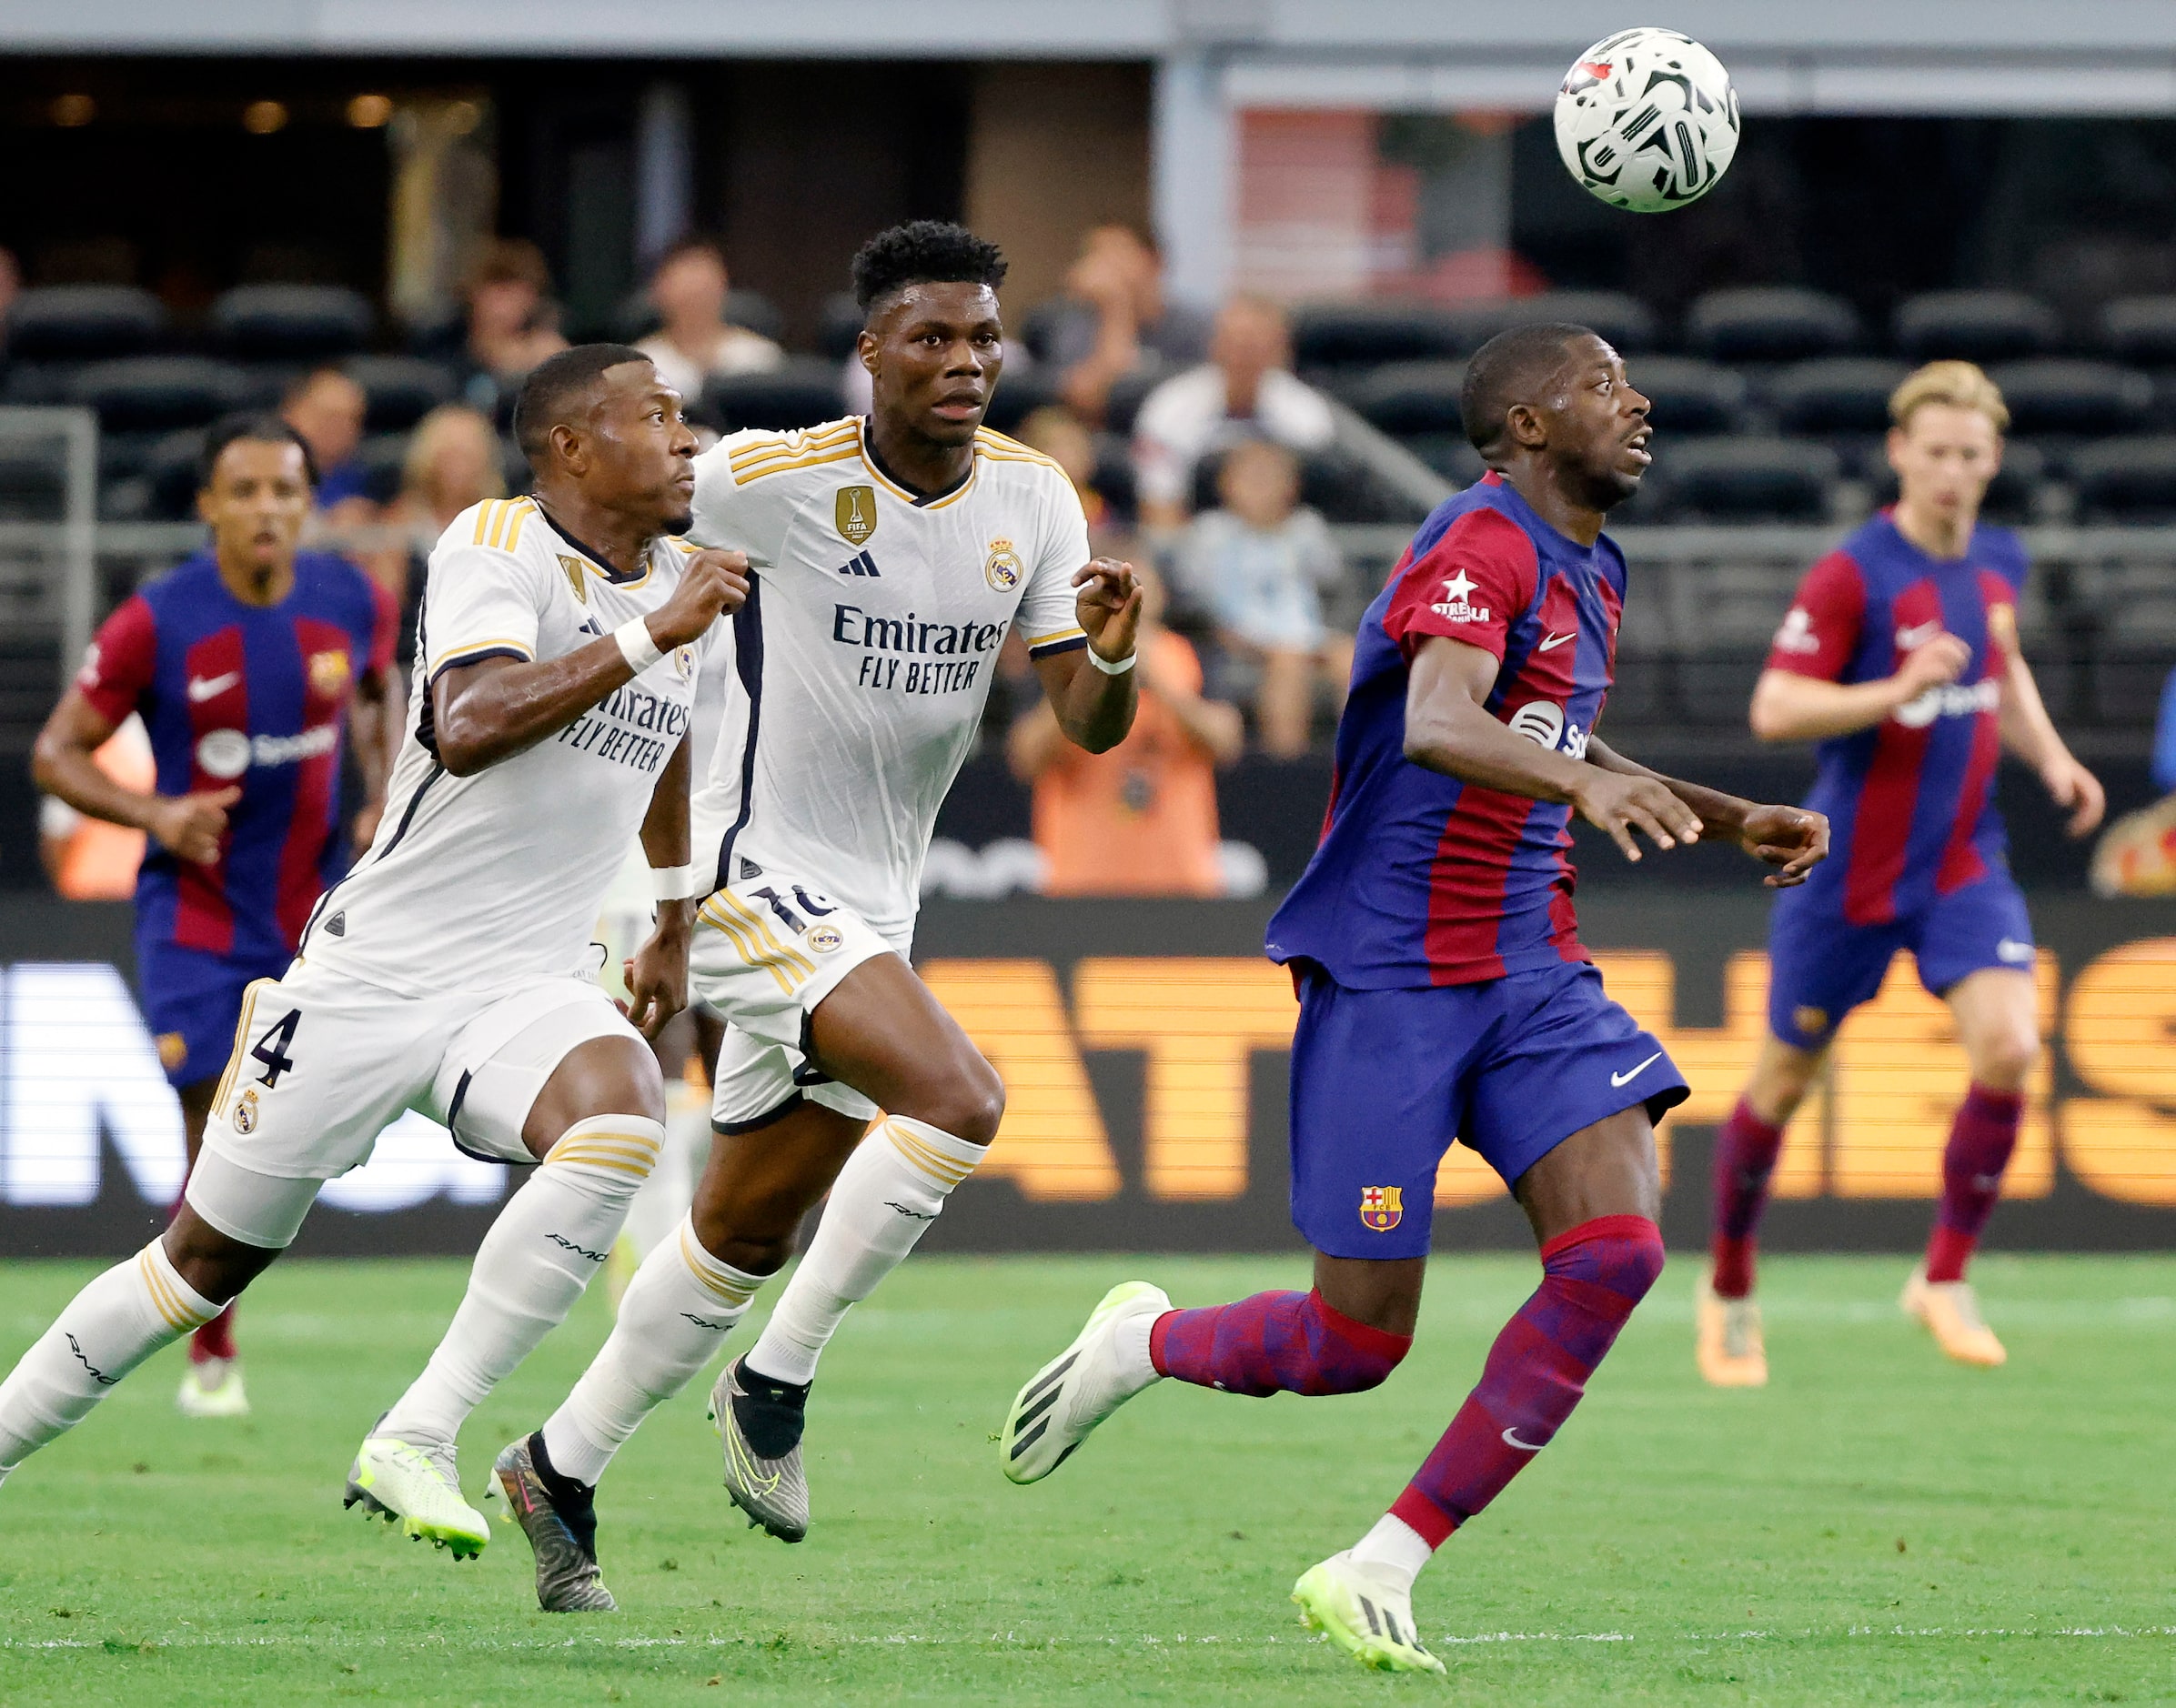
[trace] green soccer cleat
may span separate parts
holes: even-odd
[[[1158,1378],[1123,1365],[1115,1345],[1120,1328],[1146,1315],[1151,1321],[1172,1309],[1167,1294],[1149,1282],[1130,1281],[1112,1289],[1101,1301],[1074,1341],[1018,1392],[1007,1416],[1000,1442],[1001,1467],[1009,1480],[1024,1485],[1048,1476],[1119,1406]]]
[[[614,1612],[617,1603],[602,1582],[596,1552],[596,1517],[593,1500],[584,1496],[572,1500],[555,1499],[536,1467],[540,1436],[534,1434],[517,1441],[503,1450],[493,1465],[497,1487],[511,1522],[519,1522],[533,1549],[539,1606],[545,1612]]]
[[[489,1522],[460,1497],[453,1444],[418,1440],[413,1442],[375,1433],[363,1442],[351,1468],[342,1503],[347,1508],[362,1504],[368,1515],[382,1517],[412,1539],[449,1550],[457,1560],[477,1557],[489,1543]]]
[[[176,1407],[185,1416],[202,1419],[228,1418],[247,1416],[250,1410],[238,1359],[209,1359],[190,1363],[176,1396]]]
[[[1323,1633],[1340,1650],[1368,1668],[1388,1672],[1446,1673],[1443,1663],[1422,1646],[1413,1622],[1409,1593],[1355,1563],[1346,1550],[1308,1570],[1295,1583],[1291,1598],[1301,1608],[1303,1623]]]

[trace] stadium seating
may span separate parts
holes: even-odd
[[[1399,302],[1331,302],[1302,305],[1292,311],[1291,328],[1295,367],[1304,375],[1319,377],[1326,374],[1368,369],[1384,364],[1446,357],[1466,354],[1473,347],[1448,314],[1430,305]]]
[[[1841,471],[1839,454],[1825,445],[1773,437],[1737,437],[1717,440],[1694,440],[1673,447],[1657,477],[1673,515],[1710,521],[1770,520],[1818,521],[1830,515],[1830,493]]]
[[[236,358],[251,362],[300,364],[335,359],[365,349],[374,331],[375,315],[369,302],[358,292],[339,286],[300,285],[241,286],[225,293],[213,303],[209,321],[212,337],[219,347]]]
[[[838,292],[827,297],[821,307],[817,341],[817,354],[841,364],[858,348],[858,337],[866,317],[851,292]],[[1032,332],[1027,337],[1033,351],[1033,347]]]
[[[148,292],[131,286],[84,285],[39,287],[22,292],[7,313],[5,345],[10,361],[37,363],[96,361],[144,354],[156,349],[168,336],[168,316],[163,305]]]
[[[784,429],[804,428],[838,417],[841,409],[839,371],[832,364],[817,359],[799,357],[772,371],[713,377],[704,387],[700,410],[720,430],[729,432],[749,427]]]
[[[2154,388],[2145,375],[2104,362],[2037,357],[1998,366],[1989,375],[2000,389],[2010,412],[2012,433],[2021,436],[2077,438],[2133,433],[2150,424]]]
[[[1449,317],[1462,353],[1471,353],[1494,336],[1515,326],[1560,321],[1590,327],[1622,352],[1638,352],[1655,347],[1657,321],[1652,310],[1637,297],[1617,291],[1562,291],[1470,305],[1454,311]]]
[[[414,426],[428,410],[453,400],[456,391],[451,377],[443,366],[411,355],[353,356],[340,366],[363,389],[367,397],[366,432],[372,434],[403,432]]]
[[[90,407],[97,415],[104,433],[130,434],[202,427],[248,400],[249,385],[247,374],[231,363],[192,356],[146,356],[90,364],[74,373],[67,400]]]
[[[1940,359],[1960,358],[1986,366],[2048,353],[2060,343],[2060,325],[2052,308],[2024,293],[2006,290],[1954,290],[1928,293],[1907,300],[1897,310],[1892,329],[1899,352],[1914,364]]]
[[[1437,359],[1390,362],[1376,367],[1344,387],[1344,400],[1374,427],[1401,440],[1446,434],[1464,437],[1458,403],[1466,365],[1464,361]]]
[[[1732,432],[1740,427],[1748,389],[1745,377],[1732,370],[1698,358],[1658,356],[1641,358],[1632,382],[1651,402],[1651,417],[1658,432],[1672,435],[1704,436]]]
[[[2070,459],[2069,472],[2077,498],[2079,519],[2089,522],[2164,525],[2176,523],[2176,436],[2153,436],[2105,440],[2079,449]]]
[[[1845,301],[1818,292],[1796,287],[1763,286],[1711,292],[1695,303],[1687,319],[1687,346],[1712,360],[1742,363],[1784,363],[1840,353],[1852,347],[1859,338],[1859,316]]]

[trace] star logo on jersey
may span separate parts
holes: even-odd
[[[878,521],[875,489],[871,486],[858,485],[842,487],[836,495],[834,517],[837,532],[850,543],[857,547],[863,545],[875,532]]]
[[[579,559],[562,554],[557,554],[557,560],[568,580],[574,596],[579,603],[587,605],[587,588],[583,564]]]
[[[306,668],[311,693],[321,698],[333,699],[344,696],[349,685],[351,671],[349,654],[343,648],[330,648],[312,653]]]
[[[1430,608],[1436,614],[1453,623],[1486,623],[1492,616],[1490,608],[1474,605],[1470,598],[1477,585],[1461,568],[1445,582],[1442,598]]]
[[[1009,538],[995,538],[989,542],[989,553],[984,568],[986,580],[993,591],[1008,592],[1017,586],[1024,571],[1023,562]]]
[[[1362,1190],[1358,1214],[1364,1225],[1374,1231],[1386,1232],[1395,1229],[1402,1220],[1402,1186],[1369,1186]]]

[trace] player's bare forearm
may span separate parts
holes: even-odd
[[[1088,659],[1085,648],[1036,661],[1050,704],[1065,738],[1087,751],[1099,754],[1119,745],[1130,730],[1139,704],[1134,670],[1113,676],[1096,668]]]
[[[630,994],[629,1018],[646,1037],[654,1038],[666,1022],[688,1005],[688,961],[697,901],[689,898],[657,901],[654,929],[623,970]],[[683,867],[690,861],[690,759],[689,742],[683,738],[661,771],[639,833],[646,861],[653,869]]]
[[[690,858],[690,789],[692,764],[688,738],[681,739],[660,773],[640,833],[647,861],[653,868],[675,868],[687,864]]]
[[[1542,801],[1563,803],[1574,799],[1584,767],[1580,762],[1516,733],[1486,711],[1483,703],[1466,693],[1433,694],[1417,705],[1409,699],[1405,725],[1405,756],[1414,762],[1465,782]]]
[[[86,816],[135,829],[148,830],[162,801],[159,796],[130,789],[116,782],[95,762],[95,753],[114,732],[114,728],[76,688],[69,688],[35,738],[31,769],[37,787]]]
[[[369,669],[359,678],[350,720],[350,737],[368,805],[380,805],[383,801],[396,747],[389,734],[393,724],[391,684],[382,673]]]
[[[1667,777],[1622,756],[1597,738],[1589,738],[1586,756],[1588,763],[1614,774],[1644,779],[1660,784],[1697,816],[1703,828],[1711,827],[1772,869],[1763,880],[1769,888],[1797,887],[1827,856],[1829,839],[1828,821],[1819,813],[1792,806],[1762,804]]]
[[[2037,770],[2067,749],[2048,713],[2032,672],[2020,652],[2009,653],[1998,714],[1999,727],[2006,749]]]
[[[1899,677],[1847,685],[1771,668],[1759,678],[1748,713],[1752,732],[1763,741],[1779,743],[1814,741],[1856,733],[1881,723],[1909,698]]]
[[[1755,807],[1753,802],[1714,789],[1666,776],[1624,756],[1595,736],[1590,736],[1585,756],[1587,763],[1618,774],[1647,778],[1659,782],[1686,804],[1705,824],[1734,834]]]
[[[493,658],[444,670],[429,685],[438,759],[453,775],[468,777],[553,736],[632,678],[635,673],[615,638],[608,636],[560,658],[533,661]]]

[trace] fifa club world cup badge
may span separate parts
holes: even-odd
[[[858,547],[867,542],[876,529],[877,520],[874,488],[865,484],[842,487],[835,496],[835,528],[848,542]]]
[[[1359,1210],[1360,1219],[1365,1226],[1375,1231],[1386,1232],[1395,1229],[1402,1220],[1402,1186],[1367,1186],[1362,1190]]]

